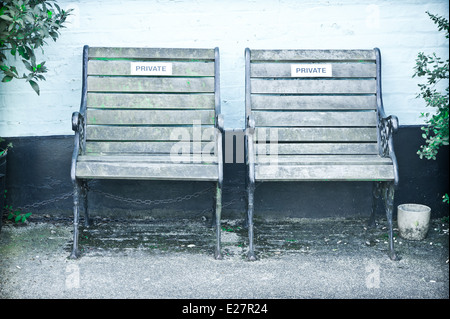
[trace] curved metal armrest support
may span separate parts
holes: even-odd
[[[73,112],[72,117],[72,130],[76,132],[79,131],[79,127],[80,125],[83,120],[83,116],[78,112]]]
[[[398,168],[396,156],[394,150],[393,134],[397,132],[399,125],[398,119],[395,115],[391,115],[386,117],[380,117],[380,155],[383,157],[388,157],[392,160],[394,168],[394,184],[396,188],[398,185],[399,177],[398,172]]]
[[[253,141],[255,130],[255,121],[253,116],[249,115],[247,118],[247,123],[245,131],[245,143],[246,151],[245,149],[247,168],[248,166],[248,175],[249,181],[252,185],[253,184],[255,183],[254,172],[255,161],[254,150],[254,145]]]
[[[74,149],[72,156],[71,171],[71,176],[72,182],[75,182],[76,178],[75,173],[76,163],[79,153],[83,151],[84,149],[84,117],[78,112],[74,112],[72,115],[72,128],[75,132]]]
[[[217,115],[216,124],[217,122],[216,126],[219,131],[223,133],[224,131],[224,118],[223,114],[219,114]]]
[[[217,142],[216,146],[218,159],[219,173],[219,177],[218,181],[221,188],[222,187],[223,179],[223,145],[224,123],[224,118],[223,114],[218,114],[216,117],[216,130]]]
[[[255,120],[252,114],[247,117],[247,121],[246,132],[247,132],[253,135],[255,130]]]

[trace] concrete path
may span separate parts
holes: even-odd
[[[31,218],[27,224],[19,226],[5,224],[0,234],[0,299],[106,298],[143,299],[212,299],[218,302],[230,299],[253,299],[257,300],[288,299],[449,299],[448,222],[433,219],[427,239],[420,241],[408,241],[396,237],[395,247],[402,260],[393,262],[387,257],[386,226],[382,219],[374,230],[366,227],[366,218],[352,218],[255,220],[255,243],[259,261],[249,263],[245,258],[247,247],[247,233],[239,222],[224,220],[222,236],[224,260],[213,260],[215,236],[207,221],[197,220],[118,220],[96,219],[94,225],[88,229],[81,228],[80,245],[84,255],[78,260],[68,260],[72,239],[72,227],[69,219]]]

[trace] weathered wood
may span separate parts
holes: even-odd
[[[102,76],[111,75],[124,76],[131,75],[131,66],[130,61],[119,61],[115,60],[111,61],[99,60],[90,60],[88,66],[88,75],[104,75]],[[171,62],[172,66],[172,74],[166,76],[202,77],[205,76],[214,76],[214,62]]]
[[[347,165],[343,164],[341,165],[255,165],[255,176],[257,180],[264,181],[350,181],[382,181],[393,180],[394,176],[393,165]]]
[[[214,109],[215,103],[213,93],[195,94],[146,94],[106,93],[88,93],[87,98],[87,107],[104,108],[152,108],[156,109],[160,108],[167,109]]]
[[[170,155],[150,154],[148,155],[84,155],[79,157],[78,162],[97,162],[101,163],[105,162],[130,163],[196,163],[211,164],[218,163],[218,159],[217,156],[202,156],[202,154],[176,155]]]
[[[152,77],[96,77],[90,76],[88,79],[88,91],[91,92],[166,92],[171,93],[180,92],[201,93],[214,92],[214,78],[204,77],[206,78],[174,78]]]
[[[195,143],[183,141],[149,142],[98,142],[86,141],[86,154],[99,154],[122,155],[126,155],[139,154],[143,155],[162,154],[169,154],[171,153],[183,155],[184,154],[201,153],[205,154],[214,153],[215,146],[215,142],[203,142],[199,143],[199,147],[194,147]]]
[[[311,127],[305,128],[262,127],[261,127],[255,129],[255,141],[269,141],[275,138],[280,142],[377,142],[377,132],[376,128],[362,128],[358,127],[352,128],[332,128],[328,127],[324,128],[315,128]]]
[[[166,60],[214,60],[215,56],[214,49],[169,48],[125,48],[103,47],[89,47],[89,58],[102,58],[121,59],[119,58],[130,59],[155,60]]]
[[[254,94],[251,96],[252,110],[332,110],[341,110],[376,109],[376,95],[260,95]]]
[[[342,126],[349,126],[353,127],[364,126],[369,126],[376,127],[376,112],[372,111],[360,112],[336,112],[332,111],[328,112],[301,112],[289,111],[281,112],[259,111],[252,112],[253,113],[257,127],[264,126],[274,126],[281,127],[286,126],[290,127],[295,126],[306,126],[310,127],[319,126],[335,126],[333,127]]]
[[[271,143],[265,143],[263,144],[259,143],[255,145],[255,150],[257,154],[285,154],[298,155],[302,154],[317,155],[331,155],[336,154],[345,155],[343,154],[352,155],[374,155],[379,153],[377,143],[280,143],[272,145],[272,151],[271,148]]]
[[[295,79],[285,80],[274,80],[255,78],[251,80],[251,93],[268,94],[372,94],[376,93],[376,80],[372,79],[344,80],[321,79],[319,80],[299,80]]]
[[[373,61],[376,59],[374,50],[251,50],[251,61],[323,61]]]
[[[274,156],[266,155],[257,155],[255,163],[258,164],[274,164],[287,165],[291,164],[308,165],[337,165],[341,164],[348,165],[392,165],[392,160],[389,158],[384,158],[378,155],[327,155],[278,155]]]
[[[156,180],[187,180],[216,181],[218,178],[218,169],[216,164],[192,164],[182,163],[178,164],[168,163],[153,163],[131,162],[87,162],[78,162],[76,174],[77,178],[117,179]]]
[[[376,78],[376,65],[373,63],[331,63],[332,71],[332,78]],[[291,67],[292,63],[256,63],[252,65],[251,72],[250,76],[255,78],[259,77],[284,78],[291,78]]]
[[[193,126],[183,127],[163,127],[159,126],[151,127],[121,126],[87,125],[87,140],[108,141],[170,141],[189,140],[194,141],[198,140],[207,141],[211,141],[215,139],[215,128],[212,126],[191,127]]]
[[[87,124],[105,124],[109,125],[113,124],[118,125],[173,125],[177,124],[188,125],[193,125],[194,123],[207,125],[210,124],[214,124],[214,110],[114,110],[92,109],[88,109],[87,114]]]

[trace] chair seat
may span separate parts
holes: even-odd
[[[394,180],[394,170],[391,158],[384,158],[377,155],[329,155],[313,156],[291,155],[268,156],[258,155],[255,161],[255,180],[264,181],[318,181],[322,180],[327,181],[381,181]]]
[[[219,177],[218,168],[217,157],[208,157],[207,159],[198,157],[159,155],[140,156],[127,155],[117,155],[113,156],[103,155],[86,155],[78,157],[76,168],[76,178],[122,179],[132,179],[183,180],[217,181]]]

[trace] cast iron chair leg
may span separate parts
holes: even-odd
[[[378,200],[380,196],[380,182],[373,182],[372,191],[372,209],[370,217],[368,223],[368,227],[370,227],[372,228],[376,226],[376,219],[375,217],[378,205]]]
[[[248,205],[247,210],[248,208],[248,217],[247,221],[248,225],[249,245],[249,251],[247,255],[247,257],[249,261],[253,261],[257,260],[254,250],[253,245],[253,221],[254,199],[254,193],[255,187],[253,183],[249,183],[247,188],[247,192],[248,198],[247,196]]]
[[[389,229],[388,228],[389,234],[389,256],[391,260],[400,260],[396,254],[394,250],[393,235],[393,214],[394,198],[394,194],[395,190],[394,183],[390,182],[386,182],[383,187],[383,191],[382,193],[386,209],[386,213],[388,225]]]
[[[84,217],[85,215],[84,222],[85,227],[90,227],[91,223],[90,222],[88,208],[88,186],[86,181],[83,181],[82,185],[81,186],[81,195],[83,199]]]
[[[220,182],[218,182],[216,186],[215,207],[215,215],[216,237],[216,243],[215,256],[214,254],[215,259],[219,260],[223,259],[223,257],[221,251],[221,221],[222,199],[222,186]]]
[[[68,257],[71,259],[76,259],[79,257],[78,244],[78,238],[79,232],[78,228],[79,222],[79,205],[80,189],[80,185],[78,181],[74,181],[74,193],[73,197],[74,203],[73,210],[74,216],[74,220],[73,224],[74,228],[73,241],[73,247],[71,255]]]

